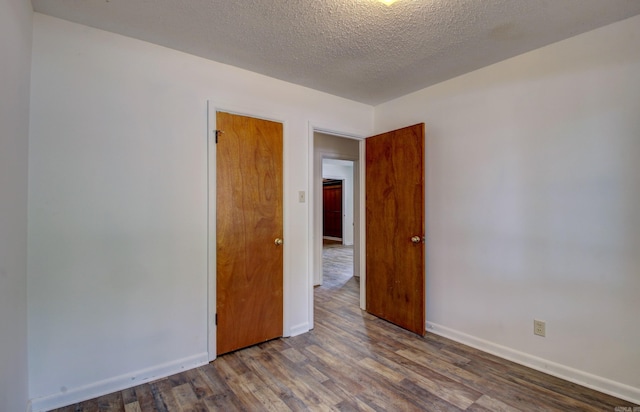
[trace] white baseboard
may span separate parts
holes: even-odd
[[[62,407],[139,385],[143,383],[159,379],[197,367],[208,363],[208,354],[205,352],[200,354],[170,362],[142,370],[133,372],[71,389],[63,393],[57,393],[38,398],[32,399],[28,405],[28,411],[41,412]]]
[[[640,404],[640,388],[633,387],[560,364],[503,346],[432,322],[427,322],[427,331],[508,360],[539,371],[619,398],[633,403]]]
[[[299,335],[307,332],[310,330],[308,322],[305,322],[298,325],[294,326],[290,328],[290,333],[288,337],[291,337]]]

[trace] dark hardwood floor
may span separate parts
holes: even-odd
[[[210,364],[156,381],[56,410],[60,412],[81,411],[256,411],[263,410],[278,411],[295,410],[386,411],[613,411],[616,406],[634,406],[629,403],[501,359],[432,334],[422,338],[361,311],[358,306],[359,285],[357,278],[341,275],[338,265],[328,265],[323,286],[315,289],[315,329],[303,335],[275,340],[222,356]],[[347,249],[336,248],[338,254],[350,253]]]

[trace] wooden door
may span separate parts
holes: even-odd
[[[282,336],[283,330],[283,245],[276,240],[283,237],[283,126],[279,123],[221,112],[217,112],[216,119],[218,129],[216,167],[217,280],[216,284],[217,304],[217,354],[224,353]]]
[[[342,224],[343,212],[342,208],[343,198],[342,182],[338,181],[339,182],[323,186],[323,236],[338,238],[342,238]]]
[[[368,312],[420,335],[425,333],[425,270],[423,237],[424,231],[424,123],[382,134],[366,139],[366,304]]]

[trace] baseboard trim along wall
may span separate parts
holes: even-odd
[[[305,333],[309,331],[309,322],[305,322],[294,326],[290,328],[290,334],[286,337],[291,337],[299,335]]]
[[[640,388],[636,388],[563,365],[553,362],[488,341],[467,334],[432,322],[427,322],[427,331],[499,357],[556,377],[611,395],[630,402],[640,404]]]
[[[31,408],[33,412],[42,412],[58,408],[91,399],[128,388],[159,379],[197,367],[208,363],[208,356],[207,351],[199,354],[142,370],[123,375],[75,388],[72,388],[63,393],[58,393],[31,400]]]

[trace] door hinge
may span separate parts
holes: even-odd
[[[216,312],[215,317],[215,324],[217,327],[218,323],[218,315]]]
[[[219,137],[219,136],[225,132],[221,130],[216,130],[214,131],[215,133],[215,142],[217,145]]]

